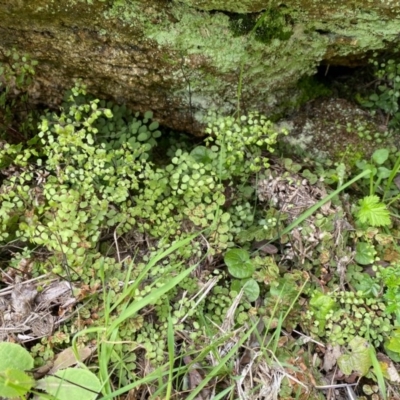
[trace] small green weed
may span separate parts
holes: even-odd
[[[375,93],[370,94],[366,100],[359,95],[355,96],[362,106],[370,108],[374,114],[380,112],[385,116],[385,124],[393,128],[399,127],[400,121],[399,103],[400,89],[400,65],[395,59],[383,60],[385,61],[373,60],[371,61],[376,79],[374,83]]]
[[[393,161],[387,149],[378,149],[373,154],[369,163],[365,160],[357,162],[357,167],[362,170],[368,170],[371,172],[364,178],[369,180],[369,195],[359,200],[358,208],[355,213],[356,219],[362,224],[372,226],[386,226],[390,225],[390,212],[388,206],[397,201],[400,197],[398,194],[398,188],[394,181],[400,169],[400,154],[395,155],[395,160]],[[377,196],[381,194],[381,199]]]

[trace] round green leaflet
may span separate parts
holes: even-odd
[[[370,244],[365,242],[358,242],[356,246],[356,252],[355,259],[359,264],[364,265],[372,264],[374,262],[375,258],[375,251],[374,247]]]
[[[232,249],[228,250],[224,257],[225,264],[227,265],[229,273],[234,277],[240,279],[250,278],[254,272],[255,268],[250,259],[249,254],[246,250],[240,249]]]
[[[244,282],[244,292],[248,300],[248,301],[253,302],[257,300],[260,294],[260,288],[258,282],[253,279],[249,279]]]

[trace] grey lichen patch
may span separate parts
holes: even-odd
[[[295,86],[299,77],[311,75],[321,59],[339,60],[343,62],[344,57],[353,60],[349,55],[360,55],[372,49],[379,49],[396,39],[398,23],[396,19],[387,21],[377,12],[378,8],[358,2],[351,8],[348,3],[336,2],[294,1],[285,4],[289,7],[279,7],[269,1],[251,2],[185,0],[172,2],[159,8],[155,2],[117,2],[105,14],[108,19],[118,19],[128,28],[142,31],[144,37],[155,43],[165,62],[158,71],[171,88],[173,97],[178,98],[196,119],[201,120],[205,112],[212,107],[231,113],[237,107],[238,83],[242,78],[241,102],[250,108],[267,112],[291,103],[287,101],[288,93],[293,92],[292,98],[297,96]],[[263,32],[267,40],[261,40],[253,30],[254,25],[260,19],[275,20],[274,31]],[[258,14],[232,16],[221,12],[210,13],[200,10],[221,10],[242,12],[266,10]],[[232,21],[243,21],[252,20],[253,25],[241,24],[249,29],[240,34],[232,28]],[[258,4],[259,9],[248,9],[250,4]]]
[[[178,0],[179,2],[184,3],[194,8],[208,11],[215,10],[239,13],[246,13],[259,12],[265,10],[278,4],[284,4],[288,7],[302,12],[316,19],[327,17],[339,11],[344,12],[350,12],[354,14],[359,10],[374,11],[383,12],[389,16],[398,13],[400,8],[398,1],[394,0],[327,0],[323,1],[319,0],[288,0],[280,3],[273,0]]]
[[[28,29],[34,26],[52,31],[56,26],[60,30],[71,24],[76,27],[89,29],[104,19],[102,16],[104,11],[107,7],[106,3],[100,1],[96,1],[91,4],[76,0],[54,1],[56,0],[20,0],[16,2],[9,2],[6,6],[0,5],[0,19],[4,22],[8,17],[13,19],[2,25],[4,27],[11,25],[24,26]]]
[[[400,3],[390,0],[355,0],[351,2],[344,0],[333,1],[329,0],[322,2],[318,0],[289,0],[283,3],[296,24],[302,25],[305,31],[310,33],[315,32],[327,38],[327,46],[324,58],[334,63],[343,63],[346,56],[351,55],[359,55],[369,50],[378,50],[384,48],[389,42],[398,41],[400,18]],[[252,13],[256,12],[267,13],[277,8],[277,3],[268,0],[252,1],[198,0],[180,0],[191,7],[201,10],[220,10],[238,13]],[[244,19],[248,17],[242,14]]]
[[[323,22],[318,22],[314,23],[314,28],[329,39],[329,43],[327,49],[326,59],[330,59],[331,61],[343,59],[350,54],[357,54],[364,53],[369,50],[377,50],[385,48],[388,42],[396,42],[399,38],[399,33],[400,17],[395,17],[386,18],[376,12],[358,11],[355,19],[347,20],[342,15],[338,15],[332,18],[329,23]]]
[[[237,88],[242,69],[243,88],[242,97],[244,103],[251,104],[253,109],[267,110],[277,102],[277,90],[293,86],[300,76],[313,73],[314,69],[326,50],[326,38],[316,35],[310,46],[310,35],[306,35],[301,26],[290,27],[290,34],[283,39],[270,37],[267,45],[251,35],[238,36],[232,30],[232,22],[230,17],[223,13],[205,13],[176,3],[170,10],[170,18],[164,18],[160,24],[145,24],[145,32],[147,37],[157,42],[160,47],[172,49],[182,56],[181,67],[185,69],[185,76],[192,93],[192,105],[201,99],[198,103],[205,104],[207,97],[210,107],[215,106],[232,111],[236,106]]]

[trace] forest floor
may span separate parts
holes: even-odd
[[[310,100],[291,115],[273,123],[256,113],[234,117],[211,116],[203,142],[159,127],[150,112],[142,116],[118,105],[91,97],[80,83],[67,95],[62,110],[46,111],[33,110],[10,120],[20,99],[9,100],[3,90],[0,126],[0,251],[1,273],[0,306],[0,397],[15,398],[92,400],[97,399],[400,399],[400,253],[399,230],[400,173],[399,130],[396,112],[381,108],[383,89],[365,93],[350,76],[347,85],[324,82],[332,95]]]

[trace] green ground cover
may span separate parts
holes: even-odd
[[[373,155],[346,163],[346,159],[309,164],[282,141],[288,133],[257,112],[232,116],[209,115],[201,144],[160,127],[150,112],[142,116],[123,106],[88,95],[84,82],[78,82],[67,94],[60,110],[31,110],[27,93],[34,76],[35,62],[17,52],[9,52],[9,63],[1,64],[0,121],[0,249],[2,291],[0,361],[0,395],[7,398],[80,399],[142,398],[163,399],[255,399],[277,395],[284,399],[326,398],[334,390],[390,398],[398,393],[400,352],[400,255],[399,248],[400,150],[378,143]],[[367,109],[384,114],[390,138],[398,139],[397,71],[390,61],[375,66],[381,85],[357,96]],[[49,288],[64,283],[67,290],[50,298]],[[51,320],[50,329],[36,326],[37,316]]]

